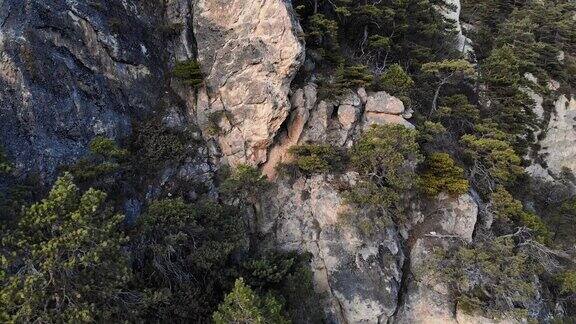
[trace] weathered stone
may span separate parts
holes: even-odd
[[[369,94],[367,99],[365,111],[367,112],[380,113],[399,115],[403,113],[405,109],[402,101],[395,97],[390,95],[385,92],[378,92]]]
[[[246,163],[259,164],[266,161],[268,148],[280,127],[289,115],[290,105],[288,100],[289,86],[296,72],[304,61],[304,49],[296,34],[299,26],[294,20],[285,2],[280,0],[247,1],[243,0],[196,0],[194,8],[194,31],[198,49],[198,60],[205,75],[206,84],[211,102],[221,102],[223,108],[231,118],[232,130],[219,136],[219,141],[226,159],[230,164]]]
[[[278,182],[278,189],[265,198],[264,215],[260,228],[274,238],[274,245],[283,250],[309,251],[312,255],[312,265],[316,289],[328,298],[323,303],[330,320],[335,323],[384,323],[393,313],[395,309],[401,275],[400,265],[403,258],[398,241],[397,233],[392,228],[376,234],[369,238],[361,235],[354,225],[346,223],[342,218],[345,213],[349,212],[338,192],[330,183],[330,179],[320,176],[314,176],[310,179],[299,178],[292,185],[284,181]],[[353,174],[342,179],[353,179]]]
[[[460,20],[461,4],[461,0],[450,0],[446,2],[446,6],[440,6],[439,9],[441,14],[445,17],[447,21],[454,23],[454,28],[456,32],[456,38],[455,49],[460,52],[466,55],[470,55],[473,51],[472,44],[471,40],[464,35],[462,25]]]
[[[86,154],[88,144],[94,136],[101,135],[116,139],[126,139],[132,132],[131,121],[147,115],[163,95],[163,69],[161,56],[163,45],[155,34],[155,26],[162,24],[158,9],[134,0],[102,2],[97,11],[85,1],[68,1],[64,0],[34,1],[25,4],[20,0],[6,0],[0,3],[0,138],[18,174],[36,173],[47,182],[53,179],[59,166],[64,163],[69,164]]]
[[[441,216],[438,223],[441,227],[441,232],[447,235],[453,235],[472,243],[472,237],[477,220],[478,212],[478,206],[471,196],[468,194],[462,195],[458,197],[452,197],[443,193],[437,197],[437,205],[442,207]]]
[[[559,174],[564,167],[569,168],[572,172],[576,172],[576,98],[572,97],[569,99],[562,94],[555,103],[555,110],[548,125],[546,135],[539,143],[541,149],[539,153],[544,157],[548,170],[554,174]],[[533,166],[527,170],[534,175],[539,175],[545,178],[549,176],[547,172],[536,166]]]
[[[343,127],[345,129],[349,129],[356,123],[357,119],[358,111],[356,107],[349,105],[340,105],[338,108],[338,119],[340,123]]]
[[[366,104],[368,99],[368,95],[365,89],[365,88],[362,87],[358,89],[357,93],[360,99],[362,104],[364,105]]]
[[[415,225],[412,231],[414,237],[410,238],[414,243],[410,250],[410,275],[406,278],[407,286],[403,302],[399,307],[394,323],[459,323],[455,317],[454,311],[456,303],[442,279],[434,276],[430,268],[435,249],[446,249],[460,245],[464,242],[471,242],[478,215],[478,207],[471,196],[467,194],[457,197],[451,197],[442,193],[432,204],[423,206],[425,210],[418,215],[428,215],[423,218],[416,217],[419,223]]]
[[[365,115],[364,128],[367,129],[374,124],[378,125],[391,124],[397,124],[406,126],[408,128],[414,128],[416,127],[402,117],[403,116],[387,114],[379,113],[371,113],[367,112]]]

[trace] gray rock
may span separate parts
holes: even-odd
[[[19,0],[0,1],[0,112],[0,135],[1,141],[20,174],[38,173],[44,181],[52,179],[59,165],[71,163],[86,152],[87,145],[94,136],[101,135],[117,139],[124,139],[131,134],[131,120],[143,117],[155,106],[162,94],[162,82],[164,71],[162,63],[162,45],[155,36],[155,26],[160,24],[157,9],[138,1],[128,0],[121,2],[103,2],[96,6],[84,1],[53,0],[49,1],[31,1],[25,5]]]
[[[387,93],[382,91],[382,92],[373,93],[369,94],[367,100],[365,108],[366,112],[399,115],[403,113],[405,109],[402,101],[397,98],[392,96]]]
[[[401,273],[400,265],[403,261],[403,255],[399,247],[398,235],[392,227],[369,238],[361,234],[353,224],[347,224],[344,214],[349,211],[336,189],[330,184],[330,180],[322,176],[314,176],[310,179],[299,178],[292,184],[285,181],[280,181],[276,190],[265,199],[264,214],[259,226],[262,231],[270,236],[275,247],[284,250],[307,251],[311,253],[315,287],[319,292],[328,297],[324,302],[324,308],[331,319],[337,323],[374,323],[385,322],[395,311]],[[353,174],[345,176],[342,180],[354,178]]]

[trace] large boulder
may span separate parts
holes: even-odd
[[[227,119],[228,125],[218,137],[224,159],[231,164],[248,163],[256,165],[266,161],[268,149],[280,127],[289,115],[291,107],[288,97],[291,82],[304,60],[304,47],[298,36],[301,31],[291,12],[289,4],[281,0],[248,1],[244,0],[196,0],[193,13],[194,33],[198,50],[198,61],[205,76],[207,95],[198,106],[209,107],[199,112],[206,114],[219,113]]]
[[[399,115],[403,113],[405,109],[403,102],[397,98],[388,94],[388,93],[382,91],[382,92],[373,93],[368,96],[365,110],[367,111],[365,112],[382,113],[395,115]]]

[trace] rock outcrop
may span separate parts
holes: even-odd
[[[117,139],[128,137],[131,133],[131,120],[146,115],[157,105],[163,93],[162,45],[156,36],[156,26],[163,25],[157,7],[134,0],[98,2],[57,0],[47,1],[29,1],[25,4],[20,0],[7,0],[0,3],[0,138],[19,175],[35,173],[50,181],[59,165],[70,163],[86,153],[88,142],[97,134]]]
[[[413,218],[417,223],[411,231],[409,242],[409,263],[405,279],[405,289],[401,303],[393,323],[481,323],[478,317],[472,317],[467,321],[459,321],[456,316],[459,311],[442,278],[433,275],[430,268],[434,254],[434,249],[446,249],[472,241],[472,236],[478,216],[478,206],[470,195],[466,194],[456,198],[441,194],[436,200],[429,205],[423,207]]]
[[[541,152],[544,156],[547,166],[553,173],[558,174],[563,168],[567,168],[576,173],[576,97],[567,98],[565,95],[561,95],[555,103],[555,111],[553,112],[547,128],[544,137],[539,143],[541,147]]]
[[[218,114],[220,127],[218,138],[224,161],[232,165],[240,163],[260,164],[266,161],[268,149],[281,126],[289,115],[291,108],[288,97],[291,81],[303,62],[304,56],[304,47],[298,36],[301,31],[298,23],[294,21],[290,9],[283,0],[260,0],[256,1],[234,0],[196,0],[193,9],[194,33],[198,50],[198,60],[205,76],[206,88],[204,94],[198,97],[197,112],[199,120],[207,120]]]
[[[354,181],[354,174],[347,174],[340,179],[319,175],[308,178],[300,178],[294,181],[279,181],[277,188],[265,200],[265,204],[262,209],[264,214],[260,222],[260,229],[268,235],[274,247],[282,250],[307,252],[311,252],[315,286],[318,292],[325,296],[324,305],[330,323],[385,323],[395,310],[400,286],[403,255],[396,230],[391,227],[368,236],[359,231],[357,224],[352,224],[346,221],[347,214],[351,211],[346,207],[335,186],[336,181]]]
[[[454,28],[456,33],[456,41],[455,45],[456,49],[466,55],[472,54],[473,50],[471,44],[471,40],[463,34],[463,25],[460,20],[461,6],[461,0],[450,0],[446,2],[446,6],[441,8],[440,7],[440,11],[447,20],[453,23]]]
[[[351,147],[362,131],[374,124],[400,124],[410,128],[415,127],[406,119],[411,118],[411,112],[406,110],[401,100],[384,92],[368,93],[361,87],[357,92],[350,92],[338,100],[317,100],[317,87],[313,84],[307,84],[304,88],[295,90],[291,97],[293,110],[286,124],[286,129],[277,135],[275,145],[271,147],[267,162],[263,167],[263,171],[271,178],[275,177],[275,167],[282,162],[288,162],[291,158],[287,152],[291,146],[308,142],[317,143],[328,143],[336,147]]]

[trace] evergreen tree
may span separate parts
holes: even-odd
[[[250,287],[245,284],[243,279],[241,278],[236,280],[233,290],[226,296],[222,304],[219,305],[218,309],[213,315],[213,319],[216,324],[286,324],[290,322],[284,316],[282,310],[282,306],[273,296],[268,295],[263,298],[257,295]]]
[[[127,289],[127,283],[132,278],[127,256],[121,250],[127,239],[118,229],[123,217],[108,210],[105,205],[106,193],[92,189],[81,194],[69,173],[57,180],[47,198],[24,209],[15,229],[8,232],[2,239],[5,254],[2,258],[4,271],[1,275],[2,287],[0,297],[0,320],[10,322],[88,322],[113,320],[123,312],[129,311],[131,301],[126,298],[130,293]]]

